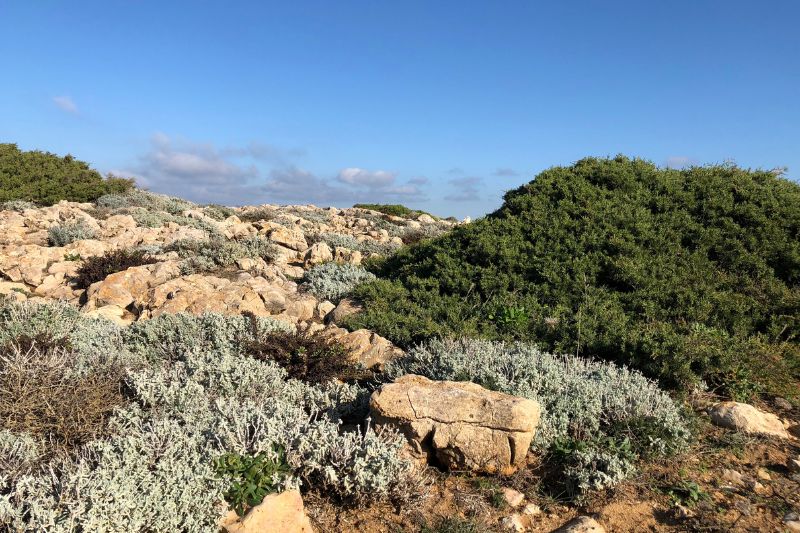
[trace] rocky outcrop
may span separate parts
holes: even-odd
[[[348,298],[343,298],[336,306],[326,317],[326,322],[337,324],[341,324],[346,317],[359,312],[363,309],[363,306],[355,300]]]
[[[311,533],[315,531],[305,511],[303,501],[299,491],[295,490],[281,492],[267,495],[260,504],[252,508],[241,518],[237,519],[234,512],[223,520],[222,526],[227,533]]]
[[[781,421],[776,415],[762,411],[751,405],[738,402],[729,401],[720,403],[712,407],[709,412],[712,422],[717,425],[745,433],[767,435],[782,438],[790,438],[789,434]]]
[[[370,399],[370,410],[376,424],[398,427],[406,437],[413,453],[447,469],[491,473],[510,473],[524,463],[530,444],[539,422],[540,408],[537,402],[489,390],[471,382],[434,381],[415,375],[405,375],[390,384],[383,385]]]
[[[377,334],[365,329],[358,330],[351,332],[345,329],[334,326],[330,326],[320,331],[320,335],[343,347],[352,362],[361,364],[366,368],[373,368],[382,369],[386,363],[403,355],[403,351],[395,346],[391,342]]]

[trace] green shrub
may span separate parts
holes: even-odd
[[[361,266],[331,262],[313,266],[305,274],[306,289],[319,299],[337,303],[346,296],[359,284],[376,279],[374,275]]]
[[[38,151],[22,151],[14,144],[0,144],[0,202],[20,200],[45,205],[51,205],[62,200],[81,202],[93,201],[104,194],[125,192],[133,187],[133,180],[119,178],[111,175],[105,180],[97,171],[90,168],[88,164],[69,155],[61,157],[51,153]]]
[[[225,493],[225,499],[231,507],[239,516],[243,516],[247,509],[259,504],[265,496],[276,491],[278,487],[275,479],[290,476],[291,470],[285,460],[285,453],[279,447],[270,454],[262,452],[252,456],[242,455],[235,453],[227,453],[218,458],[215,462],[216,472],[231,485]]]
[[[683,170],[661,169],[648,162],[619,156],[613,159],[584,159],[569,167],[558,167],[542,172],[534,181],[507,194],[501,209],[471,224],[458,226],[442,237],[402,249],[373,269],[383,280],[361,285],[354,294],[365,303],[365,311],[350,318],[351,327],[367,327],[405,347],[433,335],[478,335],[495,339],[534,340],[550,351],[602,358],[633,366],[671,386],[687,387],[701,380],[724,392],[755,390],[789,394],[800,373],[800,186],[769,172],[744,170],[730,165],[691,168]],[[527,316],[505,325],[490,317],[503,308],[525,308]]]
[[[101,256],[92,256],[85,259],[78,270],[73,282],[76,287],[85,289],[94,283],[103,280],[108,276],[114,273],[123,271],[133,267],[154,263],[156,261],[140,250],[119,249],[110,251]]]
[[[93,229],[87,225],[82,221],[76,221],[53,226],[48,229],[48,244],[51,246],[64,246],[78,240],[91,239],[95,237],[95,233]]]
[[[356,204],[352,207],[356,208],[365,209],[379,212],[384,214],[406,218],[415,218],[420,215],[425,214],[432,216],[434,216],[424,211],[411,209],[401,204]]]

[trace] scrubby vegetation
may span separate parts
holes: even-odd
[[[420,215],[426,214],[424,215],[433,216],[424,211],[411,209],[401,204],[356,204],[352,207],[357,208],[366,209],[393,216],[408,218],[415,218]]]
[[[555,356],[541,351],[532,344],[463,339],[459,340],[433,340],[411,349],[405,357],[390,364],[386,372],[392,376],[408,373],[419,374],[437,380],[472,381],[490,389],[536,400],[542,408],[542,417],[532,446],[540,452],[552,451],[563,466],[559,476],[571,493],[578,495],[592,489],[597,490],[615,485],[635,471],[635,461],[642,457],[663,457],[683,449],[688,442],[689,432],[677,407],[669,396],[640,374],[608,363],[593,362],[572,356]]]
[[[76,221],[55,225],[48,229],[48,244],[51,246],[64,246],[78,240],[95,238],[95,231],[83,221]]]
[[[313,295],[322,300],[328,300],[337,303],[357,286],[362,283],[376,279],[375,275],[369,272],[363,267],[356,265],[330,262],[314,266],[306,272],[305,277],[306,287]]]
[[[24,201],[44,205],[51,205],[62,200],[81,202],[93,201],[105,194],[114,193],[121,193],[133,188],[133,181],[112,176],[105,179],[85,162],[76,159],[70,155],[61,157],[51,153],[38,151],[22,151],[14,144],[0,144],[0,202],[15,201]]]
[[[368,327],[406,347],[430,337],[464,335],[535,341],[548,351],[602,358],[632,366],[670,386],[686,387],[701,382],[740,399],[757,392],[796,394],[793,385],[800,376],[800,186],[770,172],[744,170],[731,165],[689,168],[684,170],[660,169],[647,161],[619,157],[612,159],[584,159],[569,167],[556,167],[542,173],[528,184],[506,194],[504,206],[484,219],[458,227],[445,236],[403,249],[373,269],[380,279],[356,288],[356,295],[365,302],[366,311],[351,318],[352,327]]]
[[[0,528],[16,531],[212,531],[229,503],[243,510],[254,501],[242,487],[243,479],[260,483],[256,492],[298,487],[349,502],[408,498],[417,481],[414,466],[399,455],[402,437],[390,432],[375,433],[368,427],[341,429],[340,418],[364,402],[362,388],[333,381],[313,385],[289,378],[281,366],[249,356],[243,349],[252,339],[252,328],[247,317],[169,315],[143,322],[123,332],[107,321],[85,318],[66,305],[1,303],[0,308],[0,336],[3,343],[18,343],[18,335],[48,332],[61,339],[78,375],[86,376],[113,363],[123,369],[127,401],[109,415],[101,433],[87,442],[80,440],[70,454],[52,454],[53,442],[10,422],[8,416],[0,419]],[[37,382],[24,376],[28,389],[15,394],[50,395],[51,402],[61,398],[58,389],[37,390]],[[286,330],[288,325],[260,318],[259,335]],[[36,372],[36,366],[16,365],[15,373]],[[256,471],[271,473],[268,486]],[[115,402],[112,395],[104,403],[108,406]]]
[[[154,259],[143,250],[120,249],[109,251],[101,256],[92,256],[85,259],[78,270],[77,274],[73,280],[74,285],[79,288],[87,288],[96,282],[104,280],[105,278],[114,273],[123,271],[133,267],[154,263]]]
[[[351,235],[336,233],[324,233],[311,240],[318,242],[325,242],[332,250],[338,247],[361,252],[367,256],[374,255],[390,255],[397,251],[400,247],[396,244],[391,242],[380,242],[370,239],[366,239],[360,240]]]
[[[233,265],[237,260],[245,258],[262,259],[269,263],[273,262],[277,253],[277,247],[269,240],[259,236],[248,237],[238,240],[229,240],[219,236],[213,236],[209,239],[203,240],[180,239],[163,248],[165,252],[174,251],[185,260],[181,268],[185,274],[200,272],[210,272]]]

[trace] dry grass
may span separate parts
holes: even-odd
[[[18,433],[27,433],[44,441],[52,451],[73,449],[104,434],[107,420],[115,408],[123,403],[121,371],[117,369],[95,370],[82,375],[74,374],[68,371],[74,360],[74,355],[70,350],[57,346],[42,347],[28,339],[25,343],[6,345],[0,352],[0,423],[4,429]]]

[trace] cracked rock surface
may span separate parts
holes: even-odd
[[[487,473],[512,473],[523,463],[539,422],[540,408],[536,401],[489,390],[471,382],[433,381],[419,375],[406,375],[389,384],[384,385],[371,396],[370,411],[377,424],[397,427],[406,436],[413,454],[451,470],[468,470]]]

